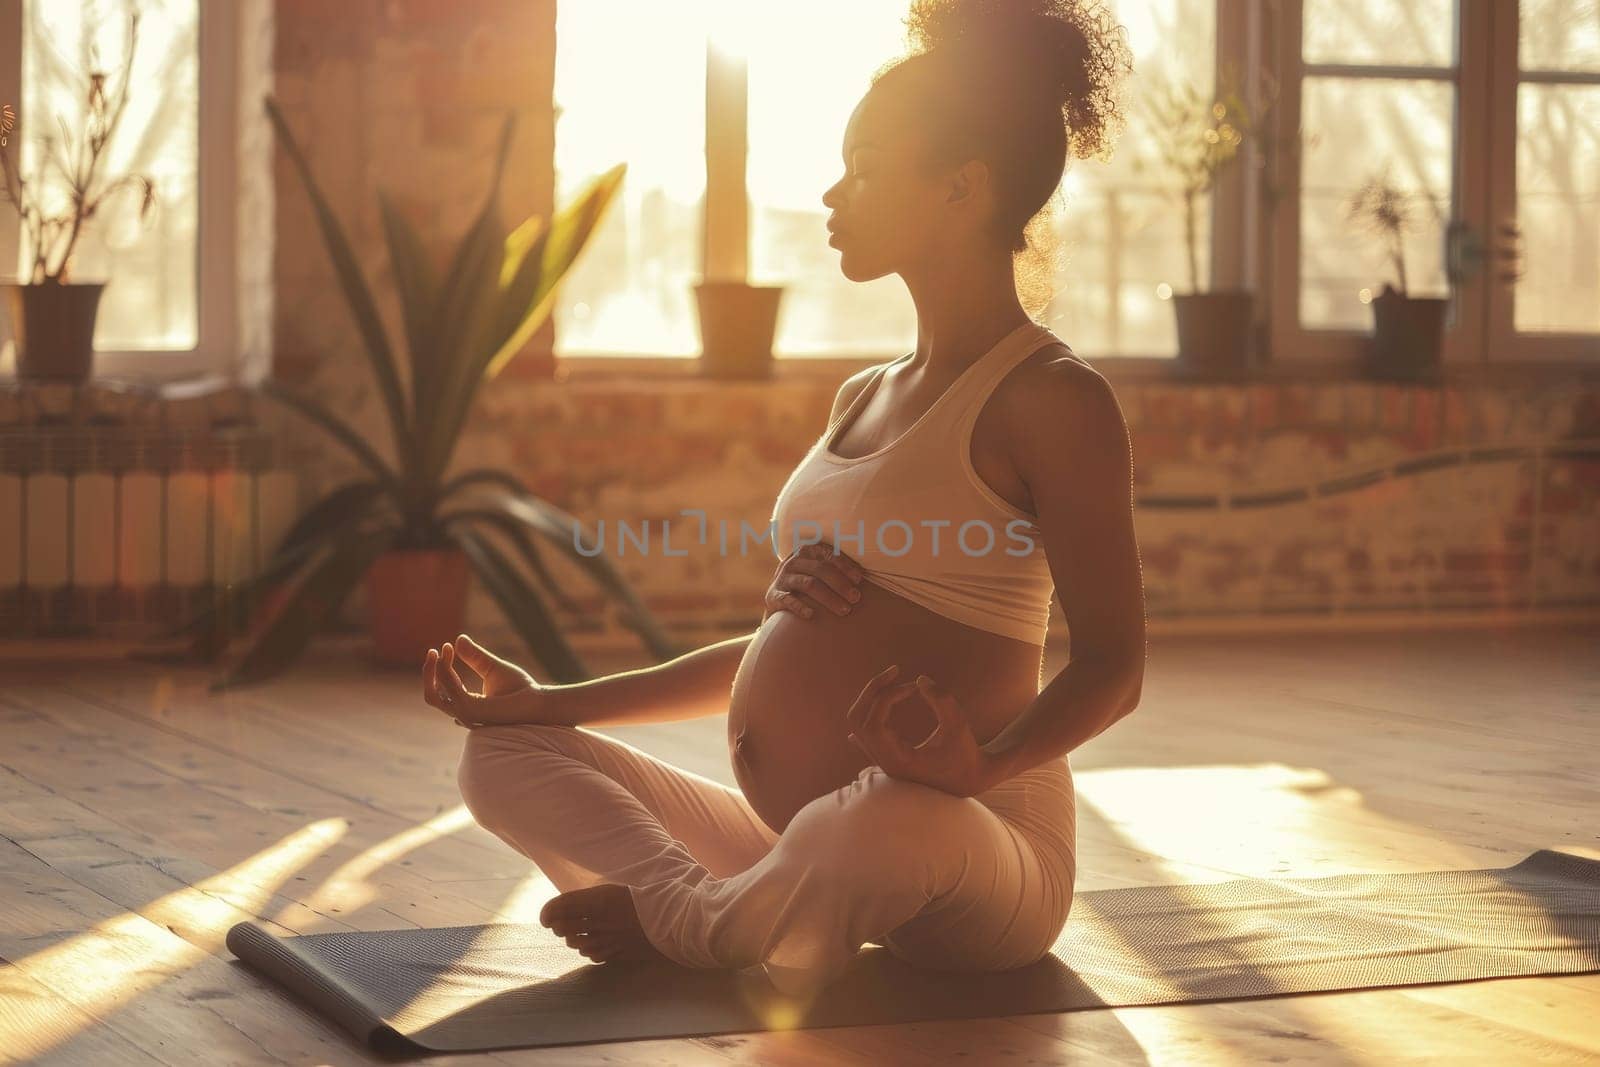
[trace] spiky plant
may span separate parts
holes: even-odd
[[[1347,219],[1381,239],[1397,278],[1397,292],[1402,296],[1407,294],[1407,280],[1404,258],[1404,236],[1416,229],[1412,202],[1413,196],[1395,185],[1389,177],[1389,169],[1386,165],[1382,170],[1370,176],[1346,203]]]
[[[393,349],[345,232],[331,210],[274,99],[264,103],[283,148],[302,179],[381,395],[393,445],[393,462],[382,457],[355,428],[314,399],[270,382],[262,390],[333,436],[365,469],[365,476],[334,489],[298,518],[252,581],[224,589],[199,613],[164,637],[189,639],[188,653],[218,660],[236,635],[248,636],[212,689],[264,680],[286,667],[306,647],[317,628],[336,612],[376,558],[389,548],[459,548],[509,621],[556,682],[570,682],[592,676],[562,636],[539,593],[488,532],[499,532],[539,584],[565,605],[571,605],[545,565],[539,541],[552,542],[622,608],[620,618],[663,660],[682,653],[604,555],[578,551],[585,534],[578,519],[532,494],[520,480],[502,469],[476,468],[445,477],[478,387],[496,375],[548,317],[558,284],[581,252],[620,186],[627,165],[618,164],[592,181],[548,222],[534,215],[507,233],[499,221],[498,196],[515,118],[505,119],[488,197],[440,279],[436,277],[417,232],[380,189],[378,203],[401,307],[409,365],[410,396],[403,386]]]
[[[1198,221],[1200,198],[1212,189],[1220,173],[1235,161],[1246,139],[1257,134],[1271,100],[1254,112],[1240,89],[1237,66],[1230,64],[1219,75],[1215,92],[1170,77],[1157,79],[1150,90],[1138,98],[1160,164],[1177,180],[1172,189],[1182,205],[1190,291],[1199,293]],[[1135,173],[1142,173],[1151,165],[1141,157],[1133,161]]]

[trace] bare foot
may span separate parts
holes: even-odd
[[[617,959],[659,959],[664,958],[643,933],[628,887],[620,884],[607,883],[559,894],[548,901],[541,910],[540,923],[564,939],[566,943],[594,962],[601,963]]]

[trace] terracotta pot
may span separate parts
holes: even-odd
[[[702,349],[699,364],[702,375],[709,378],[742,380],[771,378],[776,321],[783,286],[754,286],[741,282],[704,282],[694,286]]]
[[[107,283],[64,283],[49,281],[41,284],[3,284],[7,308],[13,327],[17,349],[17,376],[18,380],[81,383],[90,379],[93,361],[93,339],[99,303]]]
[[[1445,297],[1410,297],[1386,285],[1381,294],[1373,299],[1374,323],[1373,341],[1368,354],[1367,372],[1372,378],[1400,381],[1435,381],[1440,374],[1443,327],[1449,301]]]
[[[1179,350],[1173,370],[1176,377],[1216,380],[1229,380],[1246,377],[1252,365],[1253,293],[1247,290],[1217,290],[1203,293],[1176,294],[1172,297],[1176,316]]]
[[[468,577],[468,560],[458,548],[427,550],[393,550],[378,556],[366,574],[370,628],[376,661],[386,666],[419,667],[427,650],[455,639],[464,628]]]

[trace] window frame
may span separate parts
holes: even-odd
[[[1485,34],[1494,45],[1486,54],[1487,81],[1492,91],[1486,123],[1488,142],[1504,146],[1502,151],[1488,153],[1482,168],[1489,176],[1484,214],[1498,226],[1517,223],[1517,102],[1521,83],[1600,85],[1600,72],[1528,71],[1520,70],[1519,4],[1498,4],[1481,0],[1465,0],[1474,4],[1485,3]],[[1600,333],[1542,331],[1520,332],[1515,329],[1515,276],[1494,268],[1491,261],[1482,275],[1486,291],[1486,329],[1490,358],[1517,363],[1536,360],[1592,366],[1600,359]]]
[[[1457,59],[1452,80],[1454,94],[1451,222],[1471,227],[1488,242],[1484,267],[1455,288],[1441,353],[1444,372],[1487,370],[1503,365],[1594,368],[1600,352],[1600,334],[1537,332],[1518,333],[1512,328],[1516,280],[1497,265],[1497,256],[1510,250],[1496,240],[1499,226],[1516,221],[1516,103],[1518,80],[1600,84],[1600,75],[1529,75],[1518,72],[1518,5],[1502,0],[1457,0]],[[1273,208],[1272,277],[1284,281],[1272,294],[1270,316],[1271,347],[1274,363],[1302,362],[1358,370],[1370,332],[1304,328],[1300,322],[1300,161],[1297,151],[1282,161],[1283,195]],[[1353,72],[1369,76],[1426,76],[1418,68],[1371,66],[1353,68],[1302,62],[1303,0],[1283,0],[1273,5],[1282,17],[1276,30],[1269,28],[1281,91],[1275,134],[1288,145],[1300,127],[1303,78],[1308,75]]]
[[[264,360],[247,356],[240,344],[239,206],[242,202],[238,155],[242,37],[241,26],[259,26],[262,12],[256,0],[244,4],[197,2],[198,99],[196,296],[197,340],[192,348],[95,350],[92,380],[121,380],[151,383],[210,376],[229,381],[257,381],[264,373]],[[0,99],[21,101],[23,0],[0,0],[0,85]],[[15,280],[21,238],[15,214],[8,205],[0,217],[0,264],[13,265],[0,276]]]
[[[1276,143],[1286,147],[1274,164],[1283,193],[1272,205],[1272,277],[1275,282],[1270,297],[1270,349],[1273,362],[1307,362],[1358,372],[1372,331],[1307,327],[1300,320],[1301,283],[1302,105],[1305,78],[1321,76],[1415,79],[1450,82],[1454,92],[1449,220],[1483,229],[1487,205],[1483,168],[1463,164],[1468,160],[1482,160],[1486,147],[1487,103],[1485,41],[1486,11],[1483,0],[1456,0],[1456,61],[1451,74],[1431,67],[1382,64],[1308,64],[1302,59],[1304,0],[1280,0],[1278,25],[1265,28],[1273,44],[1279,95],[1273,127]],[[1485,360],[1483,283],[1480,276],[1455,289],[1447,317],[1440,359],[1447,370]]]

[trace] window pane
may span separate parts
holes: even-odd
[[[1304,0],[1302,54],[1304,62],[1373,65],[1453,66],[1455,62],[1455,0]]]
[[[854,0],[814,0],[784,12],[783,31],[750,34],[747,183],[750,200],[750,270],[754,284],[783,284],[775,349],[779,355],[897,355],[915,345],[915,311],[899,278],[893,274],[864,284],[850,281],[839,270],[839,253],[828,244],[822,195],[841,175],[841,144],[851,112],[867,90],[871,71],[904,51],[904,3]]]
[[[584,0],[558,4],[554,97],[558,111],[555,130],[556,204],[564,207],[592,178],[621,161],[629,165],[617,196],[559,290],[554,308],[557,354],[694,355],[700,350],[691,286],[699,281],[705,170],[705,43],[703,19],[695,2],[641,3],[628,0]]]
[[[73,253],[71,281],[108,281],[99,306],[94,345],[100,350],[187,349],[197,344],[198,12],[196,0],[143,0],[126,110],[102,156],[91,197],[125,174],[142,174],[155,185],[158,206],[142,225],[137,218],[142,191],[133,185],[106,199],[80,237]],[[66,0],[24,0],[23,91],[19,114],[24,174],[38,174],[42,160],[38,138],[56,129],[58,116],[79,147],[87,125],[88,70],[106,71],[108,95],[119,91],[128,49],[128,4]],[[70,212],[66,184],[57,177],[47,188],[46,214]],[[19,273],[28,274],[30,249],[19,248]],[[53,268],[59,262],[60,246],[48,261]]]
[[[1082,355],[1174,356],[1177,348],[1174,308],[1162,293],[1192,291],[1183,208],[1176,179],[1163,167],[1156,147],[1164,137],[1141,100],[1185,83],[1210,92],[1215,81],[1214,0],[1144,0],[1115,7],[1135,59],[1123,88],[1121,108],[1128,121],[1107,163],[1096,159],[1070,161],[1062,187],[1061,233],[1065,257],[1054,279],[1055,298],[1046,314],[1046,324]],[[1195,200],[1197,280],[1201,292],[1210,287],[1210,195],[1201,193]],[[1180,38],[1185,47],[1171,47]]]
[[[1600,0],[1520,0],[1519,17],[1519,64],[1525,70],[1600,71]]]
[[[1385,239],[1347,221],[1346,203],[1369,177],[1388,164],[1391,182],[1414,197],[1409,204],[1414,229],[1404,235],[1402,250],[1407,292],[1414,296],[1444,296],[1447,289],[1443,257],[1443,238],[1450,210],[1451,184],[1453,87],[1446,83],[1385,79],[1307,78],[1302,89],[1305,133],[1321,139],[1303,150],[1300,251],[1300,320],[1308,328],[1368,330],[1372,323],[1371,309],[1360,301],[1363,290],[1375,297],[1386,281],[1399,287]]]
[[[1515,329],[1522,331],[1600,331],[1600,245],[1594,237],[1600,233],[1600,86],[1522,84],[1518,90],[1517,195],[1518,221],[1523,234],[1524,273],[1517,283],[1515,298]]]
[[[1107,167],[1099,165],[1093,180],[1082,182],[1069,196],[1067,216],[1068,261],[1057,276],[1049,326],[1078,350],[1092,337],[1099,340],[1081,353],[1136,356],[1176,356],[1177,346],[1175,311],[1168,295],[1192,292],[1182,211],[1171,194],[1145,178],[1118,186],[1104,177]],[[1210,237],[1210,197],[1196,197],[1196,255],[1200,293],[1209,289]],[[1087,293],[1077,292],[1093,282]]]

